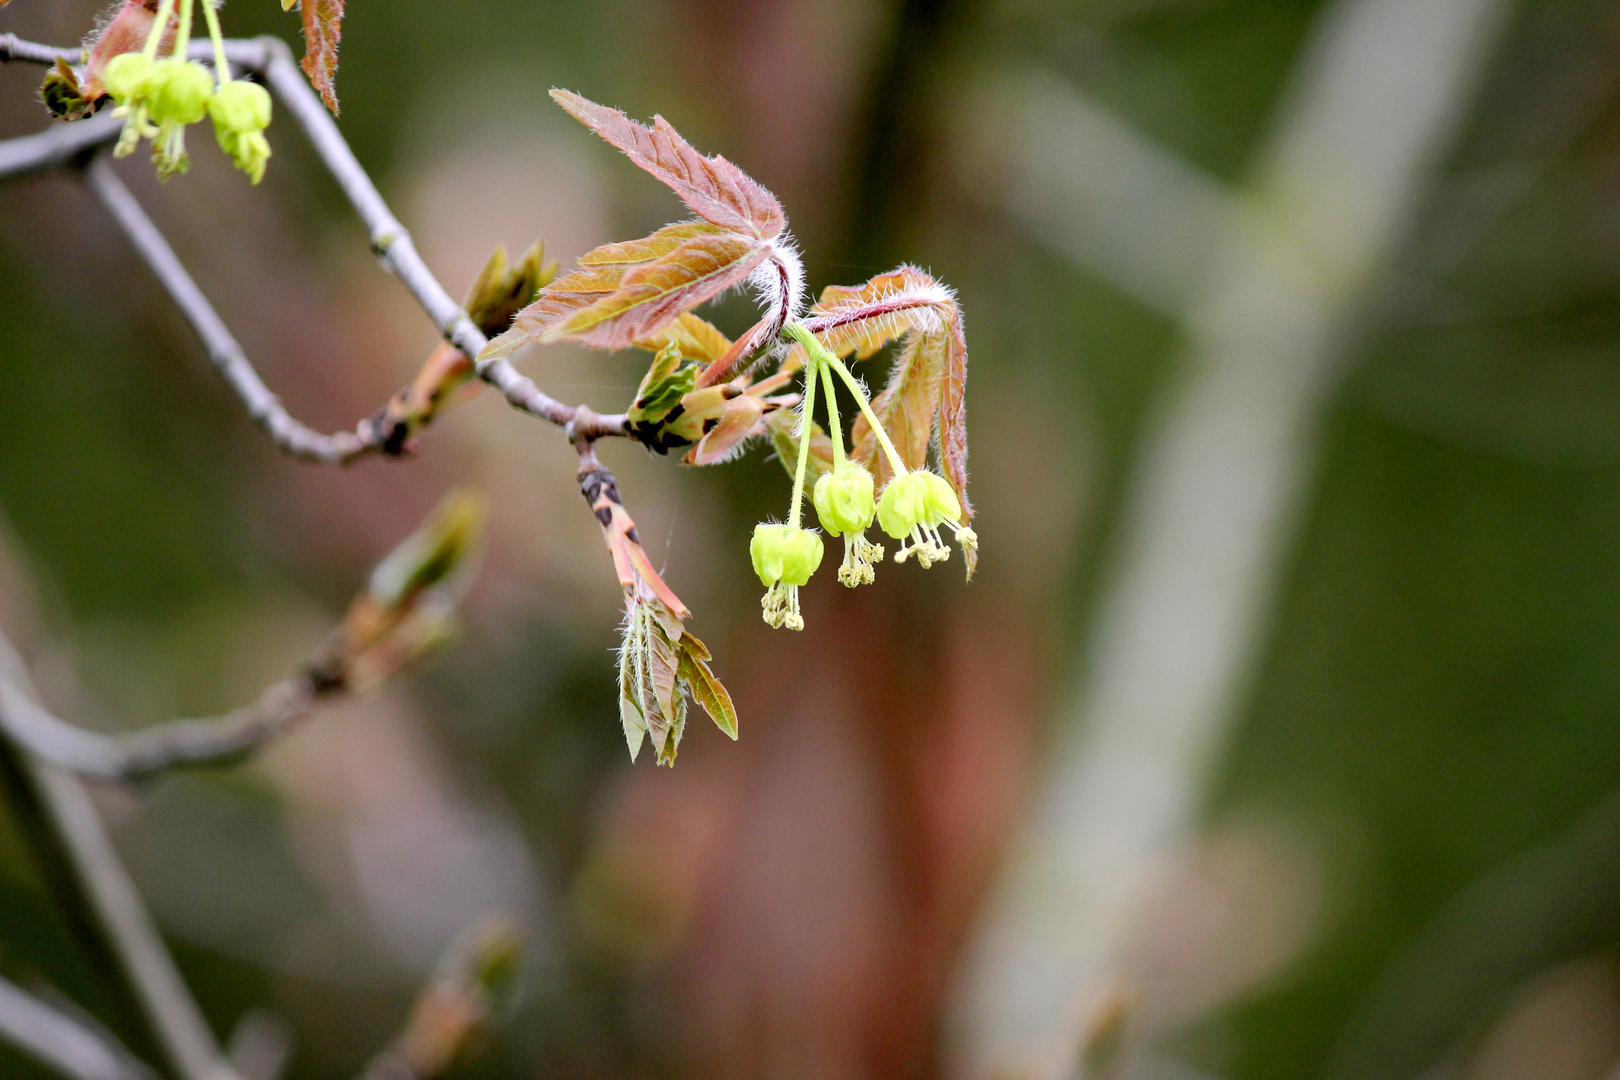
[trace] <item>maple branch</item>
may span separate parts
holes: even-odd
[[[300,673],[267,688],[254,703],[216,718],[175,720],[122,736],[93,732],[56,717],[13,682],[0,675],[0,729],[38,757],[79,774],[105,780],[138,781],[175,766],[219,763],[242,757],[306,717],[318,700],[344,691],[344,681],[332,671],[313,664]]]
[[[59,59],[72,63],[85,63],[87,50],[81,47],[63,48],[29,42],[18,38],[14,33],[0,34],[0,62],[19,61],[47,65],[52,65]]]
[[[162,234],[117,175],[105,155],[97,155],[86,169],[87,183],[110,213],[195,331],[216,370],[243,403],[253,421],[286,453],[296,458],[326,464],[344,464],[381,449],[382,433],[369,419],[361,421],[355,430],[325,435],[294,419],[261,379],[237,341],[196,284]]]
[[[265,80],[288,109],[368,230],[373,249],[382,263],[402,281],[447,340],[469,357],[477,358],[489,341],[428,270],[406,229],[391,212],[365,169],[361,166],[335,122],[301,72],[284,42],[268,37],[263,42]],[[580,409],[553,399],[502,357],[476,363],[478,377],[496,388],[512,406],[563,428],[573,424]],[[624,415],[599,416],[586,410],[595,420],[591,425],[575,425],[575,433],[593,438],[627,435]]]
[[[400,278],[446,340],[470,357],[477,357],[488,341],[427,268],[405,227],[395,217],[298,66],[289,48],[278,38],[226,41],[226,55],[231,64],[260,74],[287,109],[368,230],[372,248],[385,267]],[[54,127],[40,134],[0,142],[0,181],[70,164],[86,152],[115,139],[122,124],[108,115]],[[549,396],[502,357],[476,364],[478,376],[501,392],[511,406],[563,428],[575,422],[577,409]],[[6,34],[0,59],[49,64],[75,52],[22,41]],[[575,425],[575,432],[591,438],[627,436],[624,414],[600,415],[591,412],[591,425]],[[304,430],[315,438],[306,454],[292,451],[309,460],[327,461],[318,434]],[[208,42],[196,42],[191,49],[192,58],[205,62],[211,59]]]
[[[0,141],[0,180],[16,179],[70,165],[98,147],[114,141],[118,137],[123,122],[106,113],[73,123],[56,124],[38,133]]]
[[[16,1049],[69,1080],[157,1080],[152,1069],[138,1060],[111,1034],[89,1020],[29,992],[0,977],[0,1036]]]

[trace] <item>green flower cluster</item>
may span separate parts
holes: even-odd
[[[129,156],[143,138],[152,141],[154,161],[161,179],[187,171],[190,159],[185,146],[185,128],[211,116],[219,146],[256,185],[262,178],[271,151],[263,132],[270,123],[272,108],[269,92],[257,84],[232,79],[226,58],[214,0],[201,0],[215,50],[215,72],[185,57],[189,41],[194,0],[178,0],[178,26],[171,55],[161,58],[156,55],[175,11],[177,0],[162,0],[144,50],[114,56],[106,65],[102,82],[119,107],[115,113],[126,120],[114,156]]]
[[[822,527],[830,535],[844,537],[846,551],[837,578],[849,588],[872,583],[884,548],[865,539],[865,531],[876,520],[883,532],[902,542],[894,560],[903,563],[913,554],[924,568],[949,558],[950,552],[941,539],[939,527],[948,526],[965,550],[978,548],[974,531],[959,522],[963,511],[957,494],[945,479],[932,471],[908,469],[871,408],[864,390],[845,365],[799,324],[790,324],[785,332],[805,347],[807,358],[804,398],[801,405],[798,451],[790,517],[786,524],[764,523],[757,525],[749,548],[754,568],[767,590],[762,603],[765,621],[773,627],[803,628],[797,588],[807,583],[822,561],[823,545],[820,535],[799,525],[818,383],[825,386],[834,465],[817,479],[810,496]],[[834,371],[845,380],[883,449],[894,474],[877,497],[874,478],[864,466],[846,457],[834,391]]]

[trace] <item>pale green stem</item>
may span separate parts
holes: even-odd
[[[871,409],[864,390],[842,361],[832,353],[800,323],[789,323],[784,329],[785,333],[804,347],[810,360],[820,362],[837,371],[849,387],[859,407],[889,458],[896,478],[910,472],[880,422]]]
[[[842,467],[845,460],[845,454],[839,413],[836,401],[835,385],[830,367],[824,363],[819,366],[825,394],[833,452],[834,470]]]
[[[216,76],[219,87],[231,82],[230,66],[225,55],[224,41],[214,0],[203,0],[203,9],[215,55]]]
[[[840,359],[827,353],[831,368],[835,369],[850,388],[859,407],[889,458],[896,477],[905,475],[910,471],[901,458],[881,423],[874,414],[859,382]]]
[[[801,430],[792,496],[792,501],[789,524],[793,528],[799,527],[803,497],[813,425],[813,411],[817,381],[817,358],[811,354],[806,368],[805,391],[801,411]]]
[[[172,56],[181,60],[185,59],[191,33],[194,0],[180,0],[180,17]]]
[[[162,0],[143,50],[144,55],[149,59],[155,59],[160,44],[162,36],[174,11],[175,0]]]

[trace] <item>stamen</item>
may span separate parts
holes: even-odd
[[[797,586],[779,583],[769,587],[762,599],[763,618],[765,622],[773,628],[786,627],[793,630],[803,630],[804,624],[799,607]]]
[[[846,533],[844,537],[845,545],[845,555],[838,576],[840,582],[850,588],[873,583],[875,579],[873,563],[882,559],[884,552],[881,546],[870,543],[863,534]]]

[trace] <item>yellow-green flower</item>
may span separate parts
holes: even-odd
[[[896,477],[884,489],[877,505],[877,519],[884,532],[903,543],[895,557],[897,562],[903,562],[914,553],[924,568],[949,558],[949,548],[944,545],[938,531],[940,524],[949,525],[966,551],[977,548],[976,534],[969,528],[960,524],[961,506],[958,497],[943,477],[927,470],[915,470]],[[912,542],[909,547],[903,542],[908,539]]]
[[[756,527],[749,547],[754,570],[768,590],[762,602],[765,621],[774,628],[786,627],[801,631],[804,624],[799,610],[798,587],[806,583],[820,565],[824,550],[819,534],[793,525],[760,523]]]
[[[820,522],[830,535],[843,536],[845,544],[844,560],[838,572],[839,581],[850,588],[874,581],[873,563],[883,558],[883,548],[867,541],[863,533],[871,524],[876,513],[874,479],[864,467],[846,459],[819,478],[813,488],[812,497]]]
[[[221,148],[255,185],[261,181],[271,151],[264,132],[271,120],[272,104],[269,93],[256,83],[236,80],[223,84],[208,102],[208,111],[213,120],[217,140]]]

